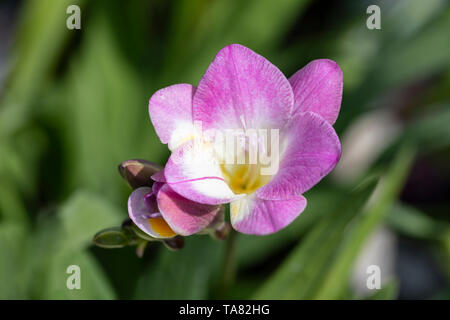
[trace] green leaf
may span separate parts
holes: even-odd
[[[107,227],[119,225],[125,216],[126,213],[115,207],[105,200],[88,191],[79,191],[73,195],[63,206],[60,212],[59,217],[61,224],[59,229],[60,239],[59,246],[63,251],[84,249],[92,243],[92,238],[98,231]]]
[[[421,148],[419,152],[431,151],[450,146],[450,127],[448,124],[450,121],[450,106],[447,102],[446,104],[430,106],[433,111],[421,117],[406,128],[400,139],[402,143],[407,142]]]
[[[389,16],[387,20],[388,25],[382,23],[382,33],[367,29],[364,20],[365,16],[361,15],[352,23],[350,28],[339,32],[334,49],[337,53],[335,60],[340,64],[345,76],[346,88],[343,93],[348,96],[344,101],[346,107],[341,109],[340,119],[337,123],[338,131],[347,126],[357,116],[375,105],[379,105],[379,101],[374,99],[390,95],[393,91],[429,78],[447,68],[450,60],[450,46],[446,34],[442,31],[450,28],[450,8],[435,1],[426,5],[429,9],[429,13],[422,10],[423,16],[421,21],[417,20],[407,24],[401,22],[410,15],[414,15],[416,7],[407,1],[402,1],[409,10],[386,10]],[[396,30],[392,33],[388,30]]]
[[[392,208],[388,216],[388,221],[391,227],[392,227],[397,231],[408,236],[426,239],[431,239],[440,240],[445,234],[445,233],[450,231],[450,226],[447,222],[435,220],[418,209],[398,202]]]
[[[124,216],[122,212],[100,196],[88,191],[79,191],[71,196],[53,216],[42,216],[38,222],[37,231],[29,241],[27,256],[29,257],[28,276],[31,288],[31,294],[34,298],[43,299],[110,299],[116,296],[97,261],[86,251],[92,243],[93,235],[101,229],[120,224]],[[66,270],[69,265],[77,265],[81,267],[82,290],[69,290],[66,285],[67,274]]]
[[[430,109],[428,113],[410,122],[404,129],[399,136],[387,149],[380,157],[377,161],[379,163],[387,162],[403,145],[407,144],[416,148],[419,154],[428,154],[438,150],[441,150],[450,146],[450,126],[447,125],[450,121],[450,106],[447,102],[443,104],[436,104],[428,106],[425,108]]]
[[[27,1],[22,9],[16,44],[14,51],[15,63],[7,94],[2,102],[2,108],[0,108],[0,136],[8,136],[21,126],[34,110],[30,108],[33,98],[39,93],[40,88],[48,81],[56,60],[61,53],[64,45],[68,39],[74,32],[66,28],[65,21],[67,17],[66,8],[72,4],[82,5],[83,0],[63,0],[59,1],[47,0],[40,1]]]
[[[25,252],[26,230],[20,224],[9,222],[7,223],[3,221],[0,225],[0,299],[27,299],[27,283],[24,278],[25,258]]]
[[[136,299],[207,299],[212,279],[213,271],[217,269],[222,258],[224,246],[221,242],[213,240],[206,236],[194,236],[186,239],[186,243],[184,248],[178,251],[172,251],[168,250],[159,243],[150,243],[147,251],[155,250],[159,246],[158,255],[151,261],[147,271],[142,276],[139,280],[135,296]]]
[[[425,76],[437,71],[443,66],[447,65],[450,60],[450,45],[447,40],[447,35],[441,31],[450,29],[450,10],[447,8],[442,11],[440,16],[433,21],[415,37],[406,41],[399,41],[394,43],[379,55],[379,68],[376,69],[376,75],[373,80],[377,80],[378,84],[373,84],[385,88],[389,88],[400,84],[412,79]],[[428,50],[431,48],[439,48],[439,50]],[[426,56],[426,59],[422,58]]]
[[[230,25],[224,38],[230,40],[227,42],[233,42],[233,39],[239,38],[239,42],[248,44],[251,47],[256,49],[265,46],[273,46],[281,41],[281,37],[304,9],[306,8],[310,1],[308,0],[280,0],[275,2],[271,0],[249,0],[244,4],[240,1],[236,2],[238,9],[236,13],[236,23]],[[245,6],[244,11],[242,8],[243,4]]]
[[[174,11],[172,31],[173,36],[169,40],[170,44],[167,54],[168,58],[163,71],[164,82],[181,71],[186,81],[196,83],[209,63],[220,49],[231,43],[241,43],[261,54],[266,55],[270,50],[275,51],[276,46],[281,43],[284,35],[308,6],[311,0],[279,0],[275,2],[271,0],[249,0],[244,2],[237,0],[218,0],[214,2],[185,0]],[[192,41],[186,42],[187,36]]]
[[[361,215],[357,216],[347,230],[345,236],[336,253],[336,258],[331,265],[328,266],[328,271],[322,283],[314,297],[318,299],[338,299],[342,294],[346,284],[354,262],[365,242],[375,229],[382,221],[396,199],[404,184],[414,157],[414,152],[407,147],[403,147],[399,152],[390,169],[381,180],[376,192],[367,207]]]
[[[132,158],[143,158],[159,163],[166,159],[169,150],[159,141],[148,118],[148,93],[144,94],[142,82],[118,48],[110,23],[104,14],[98,12],[89,22],[89,29],[82,47],[82,53],[68,72],[67,81],[64,87],[65,93],[60,102],[68,107],[63,110],[56,105],[54,110],[60,118],[55,124],[64,134],[64,143],[69,160],[65,165],[64,170],[71,185],[86,187],[99,193],[105,193],[112,200],[121,199],[126,186],[117,170],[117,166],[124,160]]]
[[[18,191],[14,186],[16,186],[8,179],[4,178],[0,183],[0,217],[3,221],[14,222],[20,224],[25,227],[29,225],[28,216],[23,202]]]
[[[366,298],[368,300],[392,300],[397,298],[398,293],[399,289],[398,282],[394,280],[391,281],[383,285],[381,289],[377,290],[374,294]]]
[[[114,291],[98,263],[88,252],[79,251],[74,253],[68,252],[62,252],[52,256],[47,265],[46,269],[47,282],[40,290],[39,294],[41,299],[112,299],[116,298]],[[67,268],[72,265],[80,266],[80,277],[81,289],[71,289],[67,288],[67,279],[72,275],[67,272]]]

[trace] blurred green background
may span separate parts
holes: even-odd
[[[420,299],[450,299],[450,37],[450,8],[447,0],[350,1],[265,0],[91,1],[60,0],[4,1],[0,1],[0,299],[202,299],[206,298],[319,299]],[[309,206],[293,224],[276,234],[264,237],[238,235],[227,265],[231,273],[224,277],[226,243],[203,236],[188,237],[183,251],[171,252],[159,243],[151,244],[142,259],[136,257],[135,248],[109,250],[92,247],[92,236],[100,229],[120,224],[127,216],[126,201],[130,190],[118,174],[117,165],[126,159],[141,158],[164,164],[169,154],[167,147],[159,142],[148,116],[147,101],[157,89],[176,83],[197,83],[216,53],[229,43],[240,43],[263,55],[289,76],[313,59],[328,58],[338,62],[344,72],[344,93],[341,113],[335,126],[343,142],[343,158],[334,172],[306,194]],[[81,7],[81,30],[68,30],[66,9],[72,3]],[[368,30],[366,9],[372,3],[381,7],[381,30]],[[73,264],[81,266],[81,290],[68,290],[66,268]],[[382,285],[381,290],[367,290],[367,266],[380,265]]]

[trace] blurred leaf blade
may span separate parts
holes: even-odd
[[[378,290],[372,295],[368,297],[367,296],[367,300],[392,300],[396,298],[398,294],[399,289],[398,285],[398,281],[393,280],[389,282],[385,284],[384,284],[382,288]]]
[[[21,27],[19,31],[16,49],[17,58],[7,93],[2,102],[0,110],[0,133],[2,137],[11,134],[29,118],[31,100],[38,92],[40,87],[49,80],[50,73],[70,34],[70,30],[65,27],[66,17],[66,8],[72,4],[80,5],[85,1],[81,0],[72,1],[66,0],[58,1],[44,0],[42,1],[27,1],[24,8]]]
[[[388,216],[388,221],[391,226],[398,231],[408,236],[424,239],[440,239],[445,236],[445,232],[450,231],[450,225],[444,221],[436,221],[418,209],[410,206],[399,203],[396,203]]]
[[[43,217],[37,232],[31,237],[28,247],[29,267],[28,280],[32,284],[31,293],[34,297],[45,299],[114,299],[116,295],[109,281],[100,266],[91,253],[86,251],[92,244],[92,238],[95,233],[104,228],[119,225],[125,215],[110,203],[100,196],[96,195],[91,192],[80,190],[62,205],[55,215]],[[82,290],[70,290],[66,285],[66,280],[71,275],[66,273],[66,268],[71,265],[77,265],[81,267]],[[35,277],[36,272],[40,277]]]
[[[163,247],[158,253],[157,258],[139,280],[134,299],[207,299],[209,291],[209,285],[212,280],[213,271],[218,268],[223,251],[223,247],[220,242],[212,240],[205,236],[196,236],[188,239],[185,246],[182,250],[175,252],[170,251]],[[148,250],[155,250],[154,245],[146,249]]]
[[[356,218],[357,219],[350,227],[343,242],[336,254],[337,258],[329,268],[329,270],[317,292],[314,298],[321,299],[337,299],[340,297],[348,279],[352,266],[366,239],[383,220],[402,188],[413,160],[415,152],[408,147],[404,147],[399,152],[391,167],[382,180],[381,180],[379,188],[364,213]]]

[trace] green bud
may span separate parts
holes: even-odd
[[[132,234],[126,230],[119,227],[114,227],[106,229],[100,231],[94,235],[93,240],[94,244],[100,247],[105,248],[121,248],[127,246],[132,240]]]
[[[119,171],[122,177],[127,181],[130,186],[134,189],[145,186],[151,186],[153,182],[151,176],[157,172],[163,170],[163,167],[159,165],[145,160],[137,159],[133,159],[122,162],[119,166]]]

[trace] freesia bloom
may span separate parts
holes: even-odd
[[[342,73],[338,65],[330,60],[314,60],[297,72],[288,80],[280,70],[263,57],[241,45],[233,44],[221,49],[196,87],[188,84],[178,84],[159,90],[150,98],[149,109],[151,120],[161,141],[167,144],[172,153],[164,170],[154,175],[153,179],[164,184],[159,193],[164,190],[167,198],[178,196],[200,204],[215,205],[230,203],[232,227],[243,233],[263,235],[273,233],[290,224],[306,208],[306,200],[303,194],[317,183],[335,167],[341,155],[340,143],[333,126],[339,112],[342,95]],[[223,164],[226,156],[215,144],[216,140],[202,137],[200,144],[196,143],[199,133],[194,124],[200,122],[204,131],[238,130],[244,133],[250,129],[279,130],[279,161],[278,170],[268,175],[262,174],[260,162],[247,164]],[[189,214],[195,210],[169,213],[172,224],[180,233],[201,220]]]

